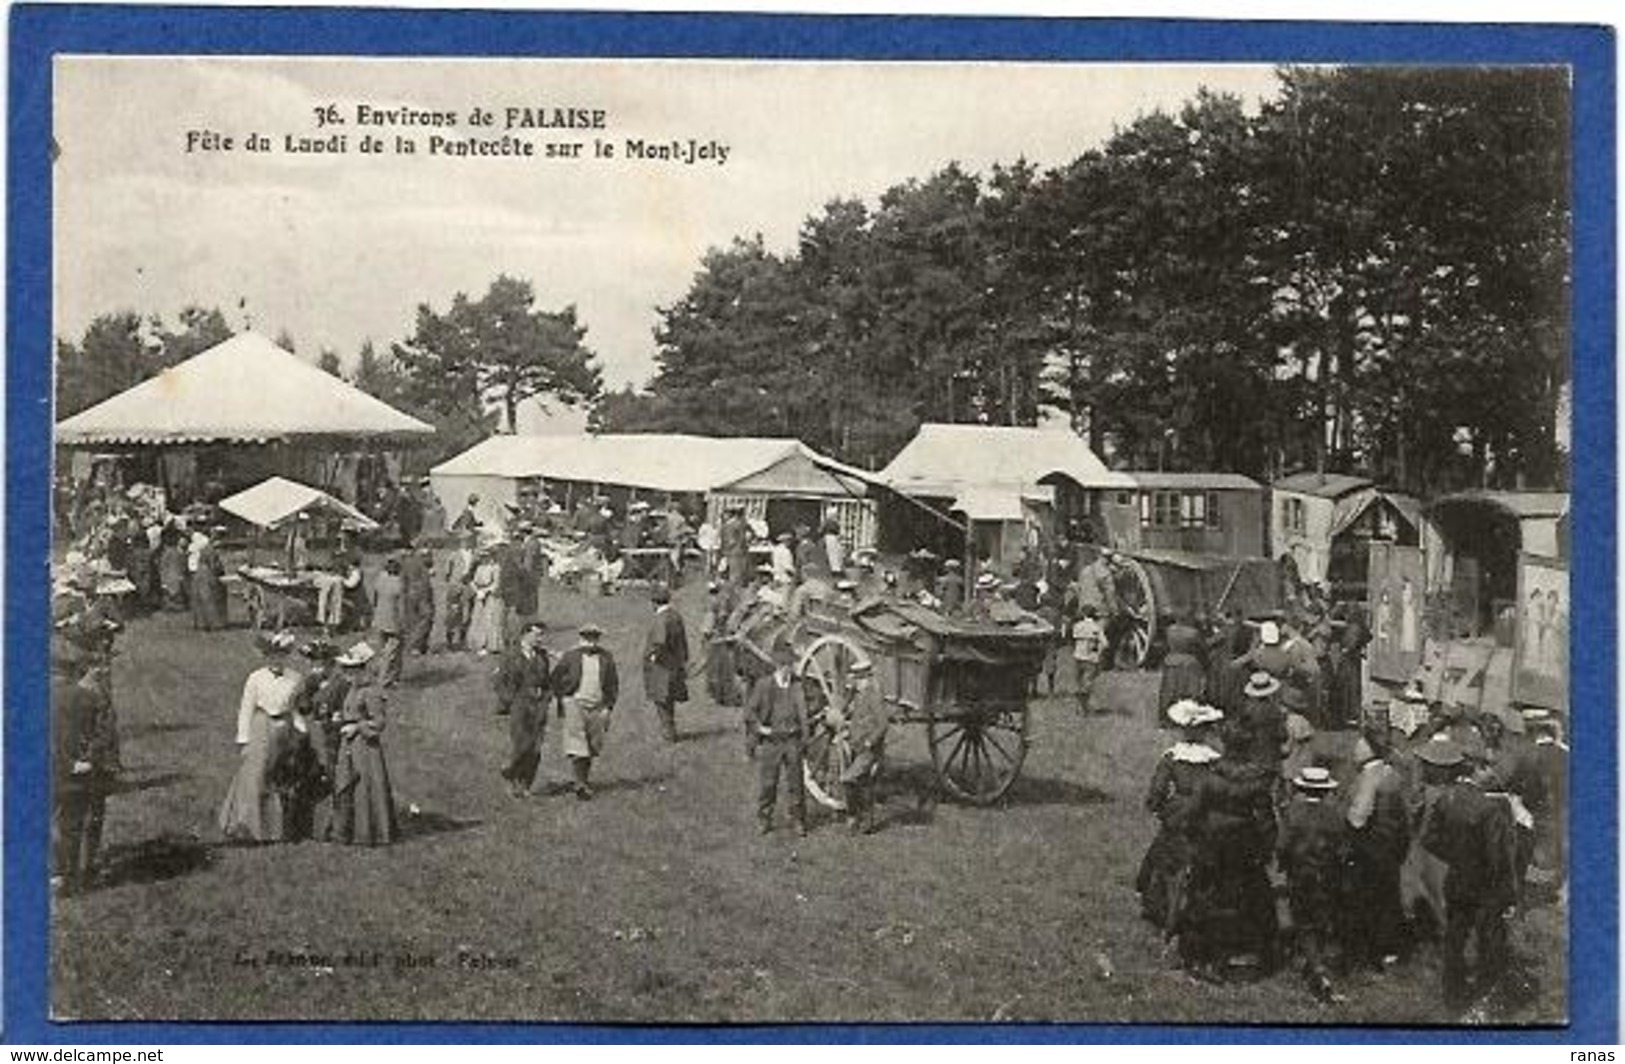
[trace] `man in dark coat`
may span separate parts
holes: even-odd
[[[878,779],[884,759],[884,747],[894,709],[883,697],[873,678],[873,664],[868,658],[856,660],[850,667],[852,690],[845,710],[852,759],[843,774],[852,832],[869,834],[875,830],[875,810]]]
[[[552,689],[557,698],[562,722],[564,752],[571,764],[577,799],[591,799],[590,771],[594,759],[599,756],[619,690],[618,675],[613,655],[599,643],[603,631],[597,624],[589,622],[579,627],[580,643],[563,654],[552,674]]]
[[[1492,799],[1461,776],[1467,761],[1458,745],[1448,737],[1421,743],[1417,750],[1426,783],[1439,788],[1427,816],[1421,840],[1423,848],[1447,865],[1443,887],[1447,915],[1443,939],[1443,990],[1446,1007],[1461,1008],[1470,1003],[1475,990],[1481,994],[1492,988],[1504,972],[1508,961],[1507,913],[1516,896],[1511,867],[1511,815],[1506,802]],[[1465,951],[1469,938],[1476,938],[1476,985],[1470,980]]]
[[[1287,879],[1293,925],[1306,982],[1316,999],[1326,1003],[1334,996],[1325,963],[1338,921],[1347,842],[1345,821],[1331,797],[1337,786],[1326,767],[1305,766],[1292,781],[1295,792],[1282,814],[1278,848],[1279,864]]]
[[[726,578],[729,585],[736,591],[750,579],[749,550],[751,533],[740,506],[730,506],[719,531],[720,553],[726,561]]]
[[[526,565],[522,543],[516,540],[504,548],[499,561],[498,592],[505,607],[504,640],[517,639],[525,624],[536,618],[539,608],[539,582],[535,573]]]
[[[1350,832],[1349,899],[1344,922],[1346,941],[1351,954],[1378,969],[1399,959],[1404,939],[1404,915],[1399,877],[1410,843],[1408,807],[1403,776],[1388,760],[1388,743],[1385,733],[1375,731],[1357,741],[1352,758],[1360,771],[1353,784],[1346,819]]]
[[[402,578],[406,611],[405,649],[421,655],[428,655],[435,609],[432,579],[432,554],[427,548],[407,551],[402,561]]]
[[[550,658],[540,642],[546,627],[540,621],[532,620],[522,627],[518,639],[505,653],[495,679],[499,715],[508,715],[510,732],[510,757],[502,772],[513,798],[526,798],[534,784],[539,765],[549,703],[552,698]]]
[[[944,561],[944,572],[937,578],[934,593],[944,613],[957,614],[963,609],[965,598],[965,582],[962,570],[962,563],[957,559],[951,558]]]
[[[774,647],[774,670],[756,681],[747,698],[744,711],[745,738],[747,753],[757,766],[757,813],[761,834],[771,832],[779,779],[782,773],[788,788],[792,814],[799,835],[807,834],[805,799],[802,771],[802,757],[807,734],[805,694],[793,674],[794,650],[782,642]]]
[[[97,659],[73,642],[58,636],[51,641],[51,686],[54,740],[52,841],[53,847],[53,888],[70,894],[95,881],[107,800],[114,787],[119,769],[117,726],[110,701],[96,673],[101,666]]]
[[[645,694],[655,706],[663,735],[668,742],[676,742],[675,705],[688,700],[687,680],[688,648],[686,633],[682,619],[670,602],[670,592],[663,586],[656,585],[650,593],[655,612],[647,631],[643,667]]]

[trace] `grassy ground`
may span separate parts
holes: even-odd
[[[116,679],[128,777],[107,818],[109,886],[56,905],[52,1006],[63,1019],[520,1019],[653,1022],[839,1020],[1442,1023],[1432,949],[1395,972],[1342,980],[1343,1003],[1317,1006],[1290,971],[1251,985],[1201,985],[1178,973],[1157,935],[1138,918],[1132,876],[1154,828],[1139,802],[1161,743],[1145,713],[1155,677],[1118,674],[1102,682],[1109,714],[1082,720],[1066,699],[1039,701],[1027,767],[1001,809],[918,802],[929,765],[921,728],[897,732],[883,831],[861,838],[824,822],[804,841],[785,831],[759,838],[737,713],[698,700],[681,711],[682,743],[666,746],[641,695],[635,652],[649,608],[641,593],[593,600],[549,588],[542,609],[552,624],[598,619],[628,675],[592,803],[557,793],[515,802],[496,773],[506,754],[505,722],[493,716],[489,659],[454,654],[410,661],[407,684],[395,694],[385,746],[408,837],[378,852],[316,844],[244,848],[217,846],[213,818],[234,769],[235,698],[255,659],[246,631],[197,635],[182,616],[136,620],[126,633]],[[1513,939],[1534,992],[1527,1004],[1487,1017],[1498,1022],[1555,1021],[1563,1015],[1563,914],[1547,907],[1520,919]],[[568,775],[552,733],[543,772],[553,782]]]

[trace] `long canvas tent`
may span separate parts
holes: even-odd
[[[431,486],[450,514],[459,513],[472,493],[479,496],[476,512],[483,522],[503,524],[506,505],[515,502],[522,482],[537,481],[596,489],[612,488],[667,495],[746,495],[827,499],[862,498],[870,476],[818,453],[798,440],[785,438],[723,438],[673,434],[606,434],[562,436],[494,436],[430,470]]]

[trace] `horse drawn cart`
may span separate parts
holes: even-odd
[[[1271,615],[1284,604],[1279,565],[1270,559],[1224,557],[1169,550],[1117,551],[1114,561],[1117,593],[1125,628],[1119,642],[1118,664],[1138,668],[1155,663],[1168,625],[1175,620],[1190,621],[1203,616],[1214,619],[1227,612],[1247,619]]]
[[[804,756],[804,780],[813,799],[833,809],[846,807],[842,777],[852,757],[845,717],[853,663],[868,660],[882,697],[894,711],[893,724],[924,724],[938,787],[955,798],[984,806],[1000,800],[1018,776],[1028,749],[1029,695],[1045,656],[1054,644],[1055,631],[1040,618],[1016,610],[997,620],[950,616],[916,603],[889,598],[873,598],[849,604],[834,600],[808,600],[801,615],[793,620],[767,608],[748,615],[730,636],[738,669],[749,677],[771,668],[771,651],[777,640],[786,639],[796,652],[796,674],[807,696],[810,733]]]

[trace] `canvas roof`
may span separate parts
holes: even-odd
[[[1568,513],[1570,505],[1569,493],[1564,492],[1468,490],[1444,496],[1435,500],[1431,506],[1436,507],[1458,502],[1483,502],[1507,511],[1522,520],[1535,519],[1554,519]]]
[[[678,493],[707,493],[740,485],[740,490],[843,495],[861,491],[867,475],[820,454],[793,438],[710,437],[674,434],[607,434],[563,436],[496,435],[431,469],[432,476],[492,476],[508,478],[540,478],[619,486]]]
[[[1193,490],[1263,491],[1260,484],[1241,474],[1225,472],[1189,472],[1125,471],[1135,487],[1152,490]]]
[[[376,523],[349,504],[319,489],[280,477],[272,477],[219,502],[220,508],[262,528],[273,529],[285,525],[303,512],[318,512],[340,517],[348,526],[364,530],[377,529]]]
[[[1085,488],[1125,488],[1133,485],[1123,474],[1112,472],[1081,437],[1067,429],[928,423],[920,426],[914,438],[877,477],[890,487],[913,494],[956,494],[970,487],[1031,488],[1054,476],[1065,476]]]
[[[69,445],[191,443],[216,441],[259,442],[304,437],[400,438],[431,434],[433,428],[288,352],[257,333],[243,332],[56,425],[56,442]]]
[[[1278,478],[1272,486],[1277,490],[1298,493],[1331,499],[1335,499],[1372,486],[1374,482],[1368,478],[1340,473],[1320,473],[1313,471],[1305,471]]]

